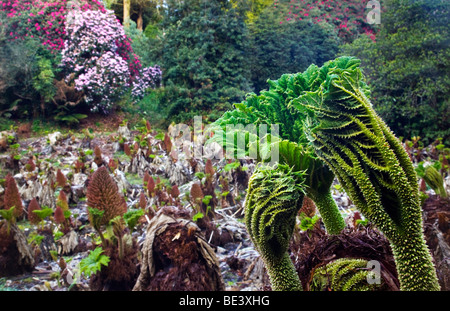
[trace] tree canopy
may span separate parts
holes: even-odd
[[[386,8],[382,16],[382,26],[375,42],[363,36],[343,47],[343,54],[360,57],[372,91],[373,101],[376,109],[397,134],[406,138],[414,136],[420,136],[428,143],[440,136],[449,142],[450,136],[450,103],[448,97],[450,90],[450,80],[448,74],[450,70],[448,23],[449,2],[443,0],[423,1],[410,1],[390,0],[385,2]]]

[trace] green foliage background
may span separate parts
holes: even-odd
[[[189,0],[182,3],[175,1],[168,1],[168,7],[165,18],[160,26],[165,34],[155,40],[155,48],[156,62],[160,64],[163,71],[163,80],[165,87],[165,92],[160,96],[161,103],[160,107],[165,110],[171,120],[180,121],[191,118],[201,112],[214,118],[216,110],[225,110],[230,108],[232,103],[240,101],[246,92],[250,91],[249,75],[246,69],[246,52],[248,48],[248,31],[245,26],[244,20],[228,2],[218,1],[207,1]]]
[[[450,58],[448,21],[450,2],[444,0],[418,1],[387,0],[382,2],[386,9],[382,12],[381,28],[374,42],[366,37],[362,36],[350,44],[344,45],[342,49],[342,54],[356,56],[362,60],[362,66],[372,90],[372,98],[375,108],[396,134],[408,138],[419,135],[427,145],[438,137],[442,137],[448,146],[450,142],[450,104],[448,96],[450,92]]]
[[[303,72],[310,64],[320,65],[340,55],[358,56],[372,92],[371,99],[376,110],[398,136],[408,138],[419,136],[426,145],[441,136],[445,145],[450,144],[450,106],[449,102],[450,84],[448,19],[450,3],[445,0],[381,0],[381,25],[368,25],[364,19],[369,11],[361,12],[361,3],[356,0],[349,0],[336,5],[336,1],[244,0],[225,1],[221,0],[166,0],[162,6],[160,1],[133,2],[132,19],[136,20],[136,13],[142,8],[143,30],[138,29],[133,21],[125,33],[132,39],[132,46],[144,66],[160,65],[163,72],[163,87],[150,91],[144,99],[136,103],[127,95],[115,104],[125,111],[145,117],[162,128],[173,122],[187,122],[197,115],[204,115],[208,121],[213,121],[234,104],[242,101],[247,93],[268,89],[267,79],[278,79],[282,74]],[[58,55],[49,53],[37,40],[9,40],[5,22],[0,27],[0,116],[7,123],[9,118],[29,119],[43,116],[53,118],[55,113],[63,113],[54,108],[53,98],[55,94],[54,81],[61,78]],[[105,1],[120,20],[123,15],[121,1]],[[341,35],[347,27],[341,27],[343,22],[350,28],[348,36]],[[7,20],[5,12],[0,12],[0,19]]]
[[[449,68],[448,2],[443,0],[426,1],[422,0],[381,0],[381,22],[374,42],[370,35],[362,32],[353,41],[340,38],[334,23],[314,23],[309,19],[286,22],[287,13],[290,9],[291,1],[278,1],[277,8],[265,1],[232,1],[232,5],[223,1],[210,1],[190,0],[181,2],[168,0],[169,8],[161,23],[156,26],[159,32],[152,44],[154,61],[163,67],[165,89],[153,92],[152,101],[158,115],[163,112],[167,123],[187,120],[198,114],[209,116],[212,121],[232,104],[243,100],[243,96],[247,91],[258,92],[269,87],[266,80],[279,78],[282,74],[302,72],[311,64],[321,65],[326,61],[340,55],[351,55],[361,59],[364,72],[372,91],[371,98],[376,110],[398,136],[406,138],[420,136],[426,145],[441,136],[445,144],[449,144],[450,134],[450,105],[446,94],[450,93],[448,72]],[[327,10],[332,19],[342,19],[342,13]],[[306,1],[301,5],[313,4],[317,5],[316,1]]]
[[[157,35],[150,39],[154,61],[162,66],[163,74],[164,90],[155,91],[157,113],[165,112],[167,123],[190,120],[194,115],[205,115],[211,121],[215,120],[222,112],[230,109],[233,104],[243,100],[246,93],[268,88],[267,83],[268,78],[278,78],[282,73],[303,71],[311,63],[321,64],[338,53],[339,40],[327,25],[318,25],[308,22],[279,23],[284,17],[284,10],[275,9],[265,1],[218,1],[188,0],[186,1],[167,1],[167,10],[158,28]]]
[[[250,65],[251,77],[255,92],[258,92],[263,89],[268,89],[267,79],[278,79],[282,74],[302,72],[312,63],[320,65],[336,56],[339,50],[339,39],[330,25],[326,24],[314,24],[306,20],[291,22],[281,22],[282,11],[276,10],[270,6],[263,10],[254,23],[249,25],[251,32],[251,63]]]

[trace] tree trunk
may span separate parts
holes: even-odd
[[[139,7],[137,22],[137,29],[143,31],[143,8],[141,7]]]
[[[45,118],[45,104],[46,102],[44,97],[42,96],[41,95],[40,103],[41,113],[43,118]]]
[[[125,27],[129,27],[130,16],[131,4],[131,0],[124,0],[123,3],[123,26]]]

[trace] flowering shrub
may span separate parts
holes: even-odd
[[[145,91],[149,88],[154,88],[160,84],[162,75],[162,71],[158,65],[154,67],[146,67],[141,70],[141,75],[137,77],[133,82],[132,95],[135,98],[141,98],[145,95]]]
[[[132,43],[131,39],[127,36],[125,36],[124,40],[116,42],[118,48],[117,52],[122,58],[128,62],[129,70],[131,76],[132,86],[132,94],[133,98],[137,100],[141,99],[145,95],[145,91],[149,88],[154,88],[159,86],[161,82],[162,78],[162,72],[159,66],[142,68],[141,62],[138,56],[133,52]]]
[[[84,92],[86,104],[90,105],[92,111],[109,112],[113,104],[117,100],[130,88],[134,98],[138,99],[143,96],[147,88],[156,86],[161,79],[161,70],[157,67],[142,68],[139,58],[132,50],[131,41],[126,35],[122,26],[111,10],[107,10],[99,0],[81,0],[76,2],[68,0],[45,1],[39,0],[0,0],[0,11],[6,13],[6,31],[8,40],[26,40],[32,38],[37,39],[49,50],[54,54],[62,56],[61,66],[66,76],[66,82],[74,85],[76,90]]]
[[[62,64],[69,74],[75,73],[74,83],[77,90],[85,92],[86,98],[86,102],[91,105],[91,110],[96,111],[101,110],[106,113],[111,107],[112,102],[123,94],[125,88],[129,86],[130,82],[129,80],[130,74],[127,62],[119,55],[114,52],[118,49],[116,41],[122,41],[125,36],[123,29],[111,11],[100,12],[90,10],[84,11],[74,10],[69,13],[67,18],[66,29],[69,38],[65,42],[65,46],[62,52]]]
[[[325,22],[334,26],[339,37],[346,41],[348,41],[360,33],[364,33],[373,40],[375,40],[376,27],[367,23],[366,16],[369,11],[366,10],[367,1],[353,0],[346,0],[342,1],[334,0],[291,0],[284,20],[279,23],[288,22],[293,22],[297,20],[310,20],[316,24]],[[274,9],[281,9],[282,6],[279,0],[274,0]]]
[[[62,0],[55,2],[43,2],[39,0],[32,0],[28,1],[18,0],[2,0],[0,3],[0,10],[7,12],[8,24],[10,25],[8,35],[11,40],[23,39],[27,37],[34,38],[39,38],[42,43],[52,50],[60,50],[63,44],[64,29],[63,28],[64,16],[66,9],[66,0]]]
[[[162,75],[159,67],[142,69],[139,59],[132,51],[130,41],[126,36],[122,26],[114,15],[112,11],[74,10],[69,13],[66,28],[68,38],[62,51],[62,63],[69,75],[75,72],[74,81],[77,91],[84,91],[87,103],[91,105],[91,110],[107,113],[112,107],[113,103],[125,93],[128,88],[132,87],[134,97],[142,97],[147,88],[156,86]]]
[[[35,0],[0,0],[0,10],[7,13],[9,27],[8,35],[11,40],[23,39],[27,37],[34,38],[39,38],[43,45],[47,46],[48,49],[56,52],[61,50],[64,46],[64,39],[66,34],[64,26],[68,9],[73,9],[77,6],[74,4],[69,4],[68,0],[47,1]],[[89,10],[94,8],[104,12],[105,9],[99,0],[93,0],[80,1],[79,8],[82,10]]]

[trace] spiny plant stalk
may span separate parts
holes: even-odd
[[[308,197],[313,200],[320,213],[326,229],[329,234],[338,234],[345,228],[345,222],[331,193],[331,186],[334,179],[334,173],[320,160],[315,158],[307,149],[300,145],[287,141],[282,141],[273,143],[273,147],[278,148],[280,153],[280,162],[290,166],[296,171],[301,172],[305,172],[305,190]]]
[[[298,276],[287,252],[295,224],[298,211],[301,207],[304,195],[303,180],[302,174],[294,171],[287,166],[279,164],[276,168],[259,166],[250,179],[245,202],[245,223],[252,240],[262,257],[268,272],[273,290],[302,290],[302,286]]]
[[[310,87],[289,103],[289,107],[293,107],[308,116],[302,123],[307,137],[314,148],[316,153],[332,170],[352,200],[365,217],[375,224],[390,241],[393,251],[402,290],[436,290],[440,289],[430,253],[424,240],[417,179],[412,163],[400,142],[380,117],[376,114],[368,97],[370,92],[368,86],[364,83],[359,60],[351,57],[342,57],[326,63],[321,69],[313,65],[295,78],[300,84],[302,80]]]
[[[236,109],[227,112],[211,126],[215,134],[209,141],[219,143],[227,150],[234,150],[237,156],[249,156],[255,149],[258,156],[257,161],[264,162],[271,160],[264,160],[262,156],[267,149],[266,144],[261,144],[260,140],[266,137],[270,148],[277,148],[279,152],[279,162],[293,167],[295,171],[306,172],[305,181],[306,194],[314,201],[322,217],[326,229],[329,234],[338,234],[345,228],[345,222],[331,194],[331,185],[334,179],[334,174],[314,153],[314,149],[310,147],[302,129],[302,121],[307,116],[293,108],[288,106],[289,102],[296,98],[304,88],[300,85],[295,84],[292,79],[293,75],[283,75],[279,80],[275,81],[268,80],[270,87],[269,91],[262,91],[260,95],[249,94],[244,102],[235,105]],[[279,125],[279,137],[272,137],[269,133],[264,137],[260,137],[252,130],[251,126],[267,125],[268,127],[275,124]],[[243,151],[237,143],[241,141],[245,142]]]
[[[110,225],[112,225],[113,232],[116,238],[117,238],[118,246],[119,259],[122,260],[124,256],[124,243],[123,239],[124,221],[122,216],[117,216],[110,221]]]

